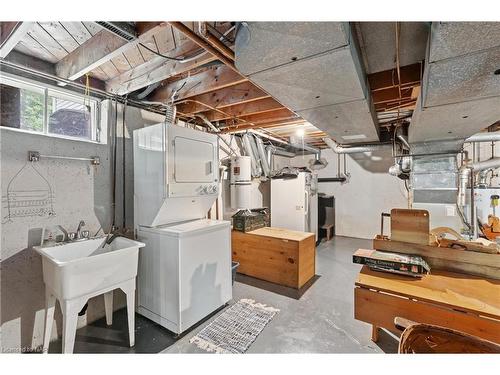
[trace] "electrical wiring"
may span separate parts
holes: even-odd
[[[141,46],[152,53],[159,56],[164,58],[167,59],[175,61],[182,61],[185,59],[183,58],[173,57],[164,55],[148,47],[142,43],[137,43]]]

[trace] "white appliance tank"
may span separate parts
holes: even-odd
[[[231,165],[230,180],[231,184],[245,182],[251,182],[251,156],[233,156],[231,159]]]
[[[235,156],[231,158],[230,183],[231,208],[236,209],[248,209],[252,208],[252,197],[251,156]]]

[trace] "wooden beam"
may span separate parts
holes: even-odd
[[[191,70],[216,60],[217,59],[208,54],[200,54],[198,57],[185,63],[178,61],[167,59],[160,56],[155,56],[150,60],[136,67],[113,78],[106,83],[107,91],[121,95],[134,91],[166,79],[176,75],[185,73]],[[198,48],[188,41],[171,51],[169,55],[173,57],[190,55],[198,49]],[[164,100],[169,100],[169,97]]]
[[[219,121],[231,118],[264,113],[281,109],[285,109],[282,105],[272,98],[270,97],[261,100],[257,100],[224,108],[223,111],[230,116],[226,116],[219,112],[215,111],[211,111],[205,114],[209,121]]]
[[[286,108],[282,108],[273,111],[254,115],[240,116],[240,118],[246,120],[244,121],[250,122],[255,124],[264,123],[268,123],[272,121],[279,121],[287,119],[295,119],[299,117],[292,112]]]
[[[182,102],[182,100],[195,96],[233,86],[248,81],[248,80],[224,65],[220,65],[207,70],[201,73],[174,82],[168,83],[165,86],[157,88],[152,95],[152,101],[164,102],[170,99],[175,92],[180,89],[177,94],[176,99],[177,102]],[[205,55],[205,57],[214,60],[214,57]]]
[[[15,47],[18,43],[23,38],[33,25],[33,22],[0,22],[0,58],[5,58]]]
[[[56,71],[57,75],[63,78],[74,80],[127,51],[128,50],[135,47],[140,43],[144,42],[156,33],[163,29],[167,28],[168,24],[164,22],[159,22],[146,28],[142,27],[143,32],[135,39],[129,42],[110,32],[104,29],[97,33],[59,61],[56,66]]]
[[[282,126],[286,126],[305,123],[306,121],[301,118],[293,117],[292,118],[277,120],[273,120],[269,122],[262,123],[256,124],[245,124],[229,126],[223,129],[220,133],[232,133],[238,131],[253,129],[276,128]]]
[[[371,91],[374,91],[398,86],[398,80],[397,73],[396,69],[393,69],[384,71],[371,74],[368,75],[368,79]],[[420,63],[404,66],[400,68],[401,82],[401,86],[420,84],[421,80],[422,71],[422,67]]]
[[[257,100],[260,100],[271,97],[269,95],[248,81],[238,84],[195,96],[190,98],[195,101],[177,105],[178,112],[189,114],[193,114],[208,111],[207,107],[200,104],[198,102],[204,103],[212,107],[223,109],[230,106],[239,105]]]
[[[389,88],[372,92],[373,103],[376,104],[388,102],[388,101],[399,100],[399,91],[398,87]],[[413,88],[402,88],[401,93],[402,99],[411,98],[412,94]]]
[[[181,32],[192,41],[197,44],[208,52],[214,57],[222,62],[231,69],[239,73],[235,66],[233,61],[218,50],[214,47],[207,41],[195,33],[188,27],[181,22],[169,22],[173,27]]]
[[[207,22],[201,22],[201,33],[202,37],[206,39],[209,43],[221,53],[229,59],[234,62],[235,58],[235,53],[220,40],[216,37],[208,30],[207,26]]]

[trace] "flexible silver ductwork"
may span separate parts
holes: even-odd
[[[266,147],[266,150],[272,154],[270,155],[276,155],[291,158],[295,157],[296,155],[295,153],[282,149],[282,148],[270,145]]]
[[[264,145],[261,138],[257,136],[254,135],[255,140],[260,161],[264,175],[264,176],[269,178],[271,173],[270,169],[270,165],[268,162]]]
[[[254,138],[249,134],[244,134],[242,137],[243,148],[244,148],[246,154],[251,157],[251,161],[252,175],[253,177],[257,177],[261,176],[262,172],[259,161],[257,155],[257,150]]]
[[[320,154],[320,150],[314,147],[306,145],[307,144],[302,144],[294,142],[291,142],[290,145],[291,146],[299,150],[304,150],[302,151],[310,152],[314,154],[318,155]]]
[[[330,138],[325,137],[323,140],[335,153],[340,154],[349,154],[356,153],[371,152],[381,150],[386,148],[392,145],[386,144],[378,144],[362,145],[358,145],[350,147],[342,146],[338,144]]]

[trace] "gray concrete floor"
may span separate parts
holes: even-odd
[[[317,247],[316,272],[320,276],[302,296],[299,300],[235,281],[233,292],[233,302],[246,297],[281,310],[261,333],[250,347],[247,353],[397,353],[397,340],[382,330],[377,345],[371,341],[371,325],[353,319],[353,293],[354,283],[361,266],[352,263],[352,253],[359,248],[371,248],[371,241],[344,237],[335,237],[329,242],[323,242]],[[207,353],[188,342],[192,337],[219,315],[219,311],[176,341],[172,333],[136,313],[136,344],[134,348],[128,348],[127,323],[125,308],[114,313],[114,321],[111,327],[106,326],[104,318],[78,330],[76,339],[74,353]],[[60,352],[60,339],[50,345],[50,352]]]
[[[352,253],[359,248],[371,248],[371,241],[344,237],[335,237],[329,242],[323,242],[317,247],[316,273],[321,276],[299,300],[294,299],[244,284],[236,282],[233,291],[233,299],[249,298],[280,309],[280,313],[270,322],[249,349],[249,353],[397,353],[397,340],[382,330],[378,344],[371,342],[371,325],[353,319],[353,294],[354,282],[361,267],[352,263]],[[188,341],[215,318],[217,314],[167,348],[163,353],[205,353]]]

